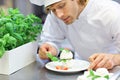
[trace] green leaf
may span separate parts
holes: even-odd
[[[96,80],[94,79],[99,78],[102,76],[97,75],[93,75],[95,76],[92,76],[92,80]]]
[[[48,52],[47,54],[48,58],[50,58],[51,61],[59,61],[59,59],[51,54],[51,53]]]
[[[94,71],[92,70],[90,70],[90,75],[93,76],[94,76]]]
[[[51,60],[53,61],[57,61],[60,60],[56,57],[52,57]]]
[[[104,78],[109,79],[109,75],[105,75]]]
[[[5,48],[2,46],[0,46],[0,58],[4,55],[5,51]]]
[[[15,39],[16,38],[18,45],[19,47],[22,43],[23,45],[24,40],[23,42],[23,39],[21,35],[17,33],[13,33],[12,35]]]
[[[52,54],[48,52],[47,55],[48,58],[52,59],[53,55]]]
[[[17,9],[10,8],[9,7],[8,12],[10,15],[14,15],[20,13],[20,11],[16,8]]]
[[[64,62],[68,61],[65,59],[60,59],[60,61]]]
[[[5,48],[8,48],[5,50],[10,50],[14,48],[15,48],[17,40],[13,37],[8,34],[6,34],[5,36],[4,34],[3,40],[7,42],[6,43]]]
[[[11,35],[14,31],[13,24],[9,22],[7,23],[6,24],[6,29]]]
[[[89,70],[89,75],[86,77],[91,77],[95,75],[93,70]]]
[[[7,45],[6,44],[6,41],[2,39],[0,39],[0,47],[3,46]]]
[[[62,51],[65,49],[63,48],[58,49],[61,51]]]

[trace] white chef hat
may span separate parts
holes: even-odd
[[[57,2],[62,1],[60,0],[30,0],[31,3],[41,6],[44,5],[46,7]]]

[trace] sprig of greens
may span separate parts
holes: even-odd
[[[47,53],[48,59],[49,57],[51,61],[59,61],[59,59],[51,54],[50,52]]]
[[[96,80],[94,79],[99,78],[102,76],[96,75],[95,75],[93,70],[90,70],[89,73],[88,77],[87,75],[88,79],[90,76],[92,80]],[[109,75],[106,75],[102,77],[105,77],[103,78],[109,79]]]
[[[109,79],[110,78],[109,75],[105,75],[104,78]]]
[[[60,59],[57,57],[52,55],[52,53],[48,52],[47,51],[47,56],[51,61],[55,61],[66,62],[68,60],[64,59]]]
[[[64,59],[60,59],[57,57],[52,55],[52,53],[48,52],[47,53],[48,59],[49,57],[51,61],[55,61],[66,62],[68,60]],[[68,54],[70,51],[70,50],[63,48],[58,49],[62,52],[64,49]]]

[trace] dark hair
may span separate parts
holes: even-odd
[[[88,1],[86,0],[79,0],[80,2],[80,4],[85,5],[85,3]]]

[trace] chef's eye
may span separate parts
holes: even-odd
[[[55,13],[57,9],[58,10],[63,9],[65,7],[65,3],[62,3],[56,6],[57,7],[50,8],[51,11]]]
[[[53,9],[50,11],[54,12],[57,10]]]

